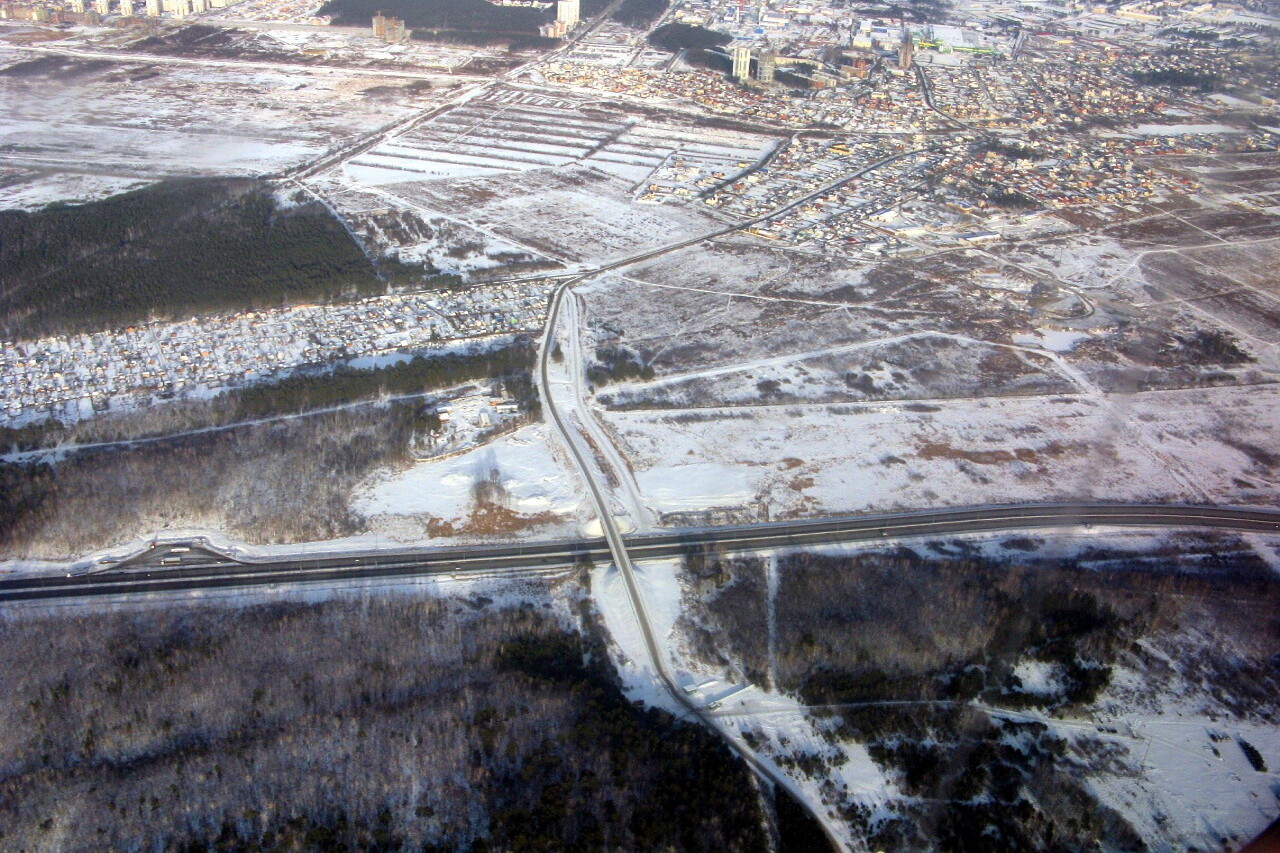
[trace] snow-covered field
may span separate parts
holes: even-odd
[[[0,190],[0,207],[32,207],[60,200],[84,200],[135,182],[176,176],[265,174],[283,170],[318,155],[345,137],[375,128],[408,114],[415,104],[363,97],[361,93],[384,82],[380,78],[266,70],[219,65],[197,68],[146,64],[145,60],[94,61],[7,51],[0,55],[0,112],[0,166],[30,173]]]
[[[493,269],[500,273],[514,263],[540,262],[550,267],[559,266],[544,256],[503,238],[468,221],[465,212],[446,214],[416,205],[397,194],[399,183],[383,183],[363,177],[356,167],[344,167],[340,176],[327,176],[317,182],[317,189],[348,224],[367,248],[405,263],[421,263],[444,273],[462,275]]]
[[[395,194],[424,209],[465,211],[468,221],[517,244],[555,258],[592,264],[606,263],[652,247],[660,246],[682,237],[711,232],[723,226],[710,216],[690,209],[636,203],[632,197],[632,181],[578,165],[571,165],[553,170],[545,168],[502,176],[453,181],[429,181],[396,185]]]
[[[382,474],[361,489],[352,503],[355,511],[366,517],[372,530],[398,539],[419,540],[428,538],[424,525],[429,518],[463,527],[474,510],[476,485],[486,482],[498,483],[506,497],[506,508],[521,516],[555,515],[554,530],[564,535],[575,535],[572,524],[585,509],[575,477],[551,449],[544,425],[527,426],[485,445],[448,458],[420,462],[403,471]]]
[[[1090,783],[1101,800],[1121,812],[1143,838],[1152,840],[1155,849],[1160,838],[1175,839],[1183,843],[1199,843],[1202,849],[1221,849],[1224,840],[1234,837],[1241,842],[1260,832],[1277,817],[1275,768],[1280,767],[1280,730],[1275,726],[1195,713],[1172,707],[1162,714],[1128,713],[1121,707],[1105,727],[1116,729],[1117,734],[1106,740],[1121,745],[1130,773],[1091,773]],[[1082,735],[1098,738],[1097,725],[1050,724],[1060,735],[1069,739]],[[1243,752],[1241,740],[1257,749],[1271,772],[1256,772]],[[1133,673],[1119,672],[1116,677],[1142,683]]]
[[[637,190],[650,178],[656,182],[654,192],[676,199],[690,198],[696,181],[705,180],[708,186],[743,171],[765,154],[774,143],[766,137],[706,129],[693,130],[641,121],[639,117],[619,112],[604,112],[592,103],[588,111],[572,101],[517,91],[500,90],[431,118],[404,135],[393,137],[348,162],[343,168],[348,178],[367,184],[389,184],[420,180],[446,180],[509,174],[579,163],[630,182]],[[649,201],[656,196],[646,191]]]
[[[727,494],[764,506],[772,517],[1045,500],[1148,500],[1275,504],[1280,482],[1271,466],[1280,433],[1280,389],[1268,386],[1160,392],[1102,398],[1081,396],[815,406],[773,406],[669,412],[607,412],[602,415],[635,470],[647,503],[657,512],[673,512],[693,505],[722,506]]]

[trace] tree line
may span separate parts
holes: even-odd
[[[407,395],[478,380],[497,379],[526,411],[538,412],[537,396],[531,372],[536,360],[536,346],[529,337],[522,336],[503,346],[471,352],[416,355],[411,359],[381,367],[357,368],[344,365],[318,372],[299,371],[276,380],[227,390],[223,396],[232,405],[235,419],[253,419],[308,411],[384,396]]]
[[[167,432],[187,431],[273,416],[295,414],[389,396],[408,395],[481,380],[495,380],[528,417],[537,418],[541,408],[531,370],[536,360],[535,344],[522,335],[511,342],[497,347],[475,351],[418,354],[406,361],[380,367],[362,368],[340,365],[332,369],[303,369],[279,378],[228,389],[213,400],[170,403],[150,408],[145,415],[137,414],[70,425],[53,419],[12,427],[0,426],[0,452],[30,451],[69,442],[121,441],[149,437]]]

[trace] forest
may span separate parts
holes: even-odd
[[[697,26],[671,22],[656,29],[648,36],[649,43],[661,49],[676,53],[683,49],[692,49],[696,50],[721,48],[731,40],[729,35]]]
[[[651,380],[655,374],[653,367],[647,363],[644,353],[617,344],[604,344],[596,347],[594,361],[587,369],[587,378],[596,387],[601,387],[612,382],[620,382],[634,379]]]
[[[1170,553],[1155,560],[1137,553],[1101,550],[1071,560],[987,559],[960,539],[929,552],[903,547],[894,552],[837,557],[801,553],[781,560],[777,613],[779,632],[778,682],[814,704],[876,700],[979,699],[1002,707],[1059,709],[1090,704],[1108,683],[1112,667],[1137,638],[1159,634],[1185,617],[1180,610],[1227,589],[1247,596],[1263,609],[1280,599],[1280,583],[1249,547],[1228,539],[1201,541],[1190,555]],[[1264,684],[1280,685],[1267,669],[1260,646],[1258,660],[1223,662],[1225,677],[1215,682],[1227,693],[1262,698]],[[1014,671],[1019,661],[1036,661],[1053,671],[1052,688],[1037,692],[1024,687]],[[1080,562],[1108,564],[1105,575],[1080,567]],[[855,595],[855,589],[877,589],[873,599]],[[1234,617],[1222,623],[1224,631],[1240,628]]]
[[[669,4],[669,0],[623,0],[618,8],[611,13],[610,17],[614,20],[625,25],[639,29],[646,28],[659,18],[666,10]]]
[[[1273,630],[1280,607],[1280,579],[1246,542],[1232,535],[1184,534],[1119,546],[1100,543],[1066,555],[1040,556],[1045,540],[1017,536],[1004,540],[1002,557],[963,539],[923,542],[846,554],[797,552],[772,558],[725,556],[703,547],[688,553],[682,570],[683,610],[675,628],[688,649],[726,679],[769,687],[802,701],[829,752],[790,752],[779,760],[821,782],[836,807],[874,850],[1143,850],[1145,844],[1119,814],[1096,801],[1086,772],[1127,773],[1131,756],[1109,741],[1086,737],[1068,743],[1037,722],[1019,721],[985,710],[998,707],[1014,714],[1029,709],[1069,719],[1100,713],[1102,692],[1111,688],[1106,703],[1168,697],[1201,705],[1209,715],[1275,724],[1279,691],[1280,634]],[[843,802],[829,747],[858,743],[892,780],[902,796],[875,809]],[[761,728],[745,735],[756,744],[769,739]],[[1110,684],[1119,667],[1127,674],[1123,686]],[[1258,768],[1244,741],[1238,748]],[[1021,676],[1041,672],[1030,684]]]
[[[0,553],[7,557],[70,558],[104,547],[126,543],[143,534],[166,527],[209,527],[252,542],[284,543],[341,537],[361,532],[364,522],[349,509],[352,489],[379,467],[408,461],[408,440],[421,421],[421,405],[369,406],[223,430],[178,436],[134,445],[73,454],[52,465],[42,462],[0,462]]]
[[[55,204],[37,211],[0,210],[0,331],[6,339],[21,339],[56,333],[94,331],[151,319],[167,319],[201,313],[277,307],[286,304],[381,292],[387,287],[341,224],[318,202],[282,207],[264,182],[245,179],[168,180],[149,187],[82,205]]]
[[[1204,92],[1211,92],[1220,89],[1223,81],[1218,75],[1194,70],[1168,68],[1136,72],[1132,75],[1137,83],[1144,86],[1167,86],[1175,88],[1189,88]]]
[[[382,367],[356,368],[345,366],[318,372],[297,372],[274,381],[243,386],[226,391],[223,396],[231,404],[232,420],[245,420],[318,409],[376,397],[413,394],[479,380],[492,379],[498,381],[526,412],[536,417],[540,408],[532,378],[532,370],[536,360],[536,346],[529,337],[522,336],[505,346],[469,352],[416,355],[411,359]]]
[[[624,850],[753,851],[768,849],[762,810],[747,769],[711,731],[658,710],[637,708],[622,693],[602,647],[555,615],[545,587],[528,584],[521,604],[497,606],[480,593],[450,601],[390,594],[306,604],[282,601],[233,608],[217,604],[28,616],[9,613],[0,624],[0,656],[30,663],[6,670],[0,724],[9,735],[0,742],[0,844],[4,849],[326,851],[579,851]]]
[[[501,6],[482,0],[328,0],[317,14],[333,16],[333,25],[367,27],[375,14],[380,12],[403,19],[407,27],[434,30],[455,30],[478,34],[483,33],[505,34],[512,33],[537,34],[539,26],[552,18],[548,12],[531,7]]]

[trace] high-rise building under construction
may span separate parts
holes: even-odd
[[[757,79],[762,83],[768,84],[774,82],[777,60],[777,52],[771,49],[766,49],[760,53],[757,62]]]
[[[734,46],[731,53],[732,59],[732,74],[735,79],[740,82],[746,82],[749,78],[750,74],[751,54],[750,48],[745,46]]]
[[[572,29],[580,20],[579,0],[558,0],[556,7],[556,22],[564,24],[566,30]]]

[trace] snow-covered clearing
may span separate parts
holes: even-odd
[[[27,207],[58,200],[91,198],[142,181],[189,175],[251,175],[281,171],[319,154],[345,137],[372,129],[409,114],[415,105],[366,97],[361,93],[383,81],[371,74],[324,75],[301,69],[272,69],[210,64],[198,67],[144,60],[87,60],[7,50],[0,57],[8,73],[0,77],[0,113],[7,118],[0,130],[0,166],[29,171],[22,183],[8,182],[0,201]]]
[[[699,211],[676,206],[637,204],[632,198],[630,181],[582,166],[570,165],[555,170],[543,168],[517,174],[452,181],[425,181],[397,184],[395,194],[413,204],[429,210],[464,210],[475,226],[552,257],[589,264],[602,264],[671,242],[678,237],[713,232],[724,225]]]
[[[552,449],[545,424],[527,426],[482,446],[451,457],[420,462],[403,471],[380,474],[360,490],[353,501],[353,509],[365,517],[373,530],[401,541],[429,538],[423,525],[430,519],[464,528],[475,507],[476,486],[488,482],[497,484],[506,498],[506,508],[519,516],[555,517],[564,523],[576,521],[585,507],[577,479]],[[562,535],[573,535],[576,530],[553,523],[550,529]]]
[[[591,575],[592,597],[610,635],[614,657],[625,691],[629,698],[662,708],[680,716],[687,712],[668,693],[650,662],[642,630],[628,592],[625,580],[618,569],[611,564],[594,568]],[[667,644],[675,618],[670,615],[672,606],[679,607],[680,593],[675,574],[677,565],[675,560],[633,564],[637,582],[643,592],[646,607],[654,622],[654,634],[660,644]]]
[[[748,503],[753,496],[752,480],[747,471],[735,466],[708,462],[688,462],[650,469],[639,473],[636,479],[650,505],[663,511],[700,510],[718,507],[737,507]]]
[[[1164,715],[1120,715],[1109,723],[1119,733],[1114,739],[1128,750],[1127,762],[1138,775],[1096,773],[1089,780],[1102,800],[1118,810],[1156,850],[1162,838],[1169,843],[1196,844],[1203,849],[1220,849],[1224,840],[1234,837],[1241,842],[1258,833],[1277,817],[1277,805],[1274,792],[1280,765],[1280,731],[1275,726],[1172,711]],[[1250,764],[1239,741],[1252,745],[1263,758],[1270,772],[1257,772]],[[1064,736],[1072,736],[1071,728],[1055,725]]]
[[[1100,400],[1075,396],[819,406],[791,406],[652,412],[608,412],[603,417],[637,474],[645,503],[659,514],[696,505],[721,506],[725,493],[749,494],[750,502],[767,508],[771,517],[1044,500],[1159,500],[1274,504],[1280,482],[1265,460],[1280,447],[1280,389],[1266,386],[1143,393]]]
[[[33,170],[13,169],[12,173],[17,179],[0,187],[0,209],[38,209],[58,201],[83,203],[102,199],[123,192],[143,187],[151,181],[144,179],[87,174],[53,173]]]

